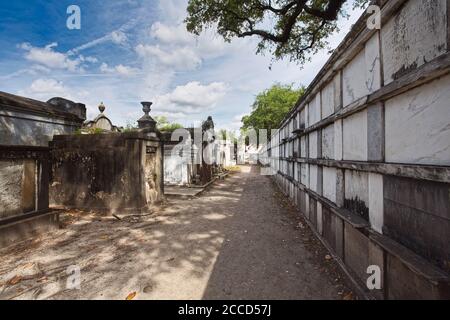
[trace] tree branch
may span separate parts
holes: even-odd
[[[330,0],[327,6],[327,8],[323,11],[319,9],[315,8],[312,8],[305,5],[304,8],[305,12],[320,18],[327,21],[332,21],[337,19],[337,16],[346,0]]]

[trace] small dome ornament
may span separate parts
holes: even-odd
[[[102,113],[104,112],[106,108],[104,104],[103,103],[102,101],[101,103],[98,107],[98,108],[101,114]]]

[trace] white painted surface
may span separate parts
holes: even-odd
[[[306,128],[304,127],[306,127],[306,109],[308,108],[304,108],[300,113],[300,127]]]
[[[301,166],[301,183],[308,188],[309,188],[309,165],[304,163],[302,163]]]
[[[353,200],[357,198],[362,201],[368,206],[369,201],[368,178],[368,173],[350,170],[345,170],[345,199]]]
[[[409,0],[398,14],[382,26],[382,35],[383,61],[385,84],[391,83],[394,79],[394,75],[400,71],[418,67],[444,53],[446,49],[447,29],[446,14],[447,10],[446,5],[446,0]]]
[[[343,120],[343,156],[344,160],[367,161],[367,110],[354,114],[348,117]]]
[[[294,178],[297,182],[298,180],[299,174],[298,165],[296,164],[294,164]]]
[[[308,107],[310,107],[308,109],[309,119],[308,126],[311,126],[315,124],[321,120],[321,96],[319,92],[310,103]]]
[[[321,93],[322,95],[322,117],[320,118],[324,119],[328,117],[334,113],[334,99],[335,101],[334,92],[334,82],[332,81],[323,89]]]
[[[316,131],[314,131],[309,134],[309,158],[316,159],[318,158],[318,132]]]
[[[329,200],[335,203],[336,203],[336,195],[337,177],[336,170],[335,168],[327,167],[323,167],[323,196]]]
[[[344,107],[367,94],[367,90],[365,85],[366,77],[364,70],[365,70],[365,54],[363,49],[343,70],[343,101]]]
[[[339,71],[336,75],[333,80],[334,86],[334,105],[335,111],[339,110],[340,107],[342,107],[341,87],[341,71]]]
[[[378,34],[375,34],[366,44],[365,48],[343,69],[343,104],[346,106],[359,99],[379,89],[381,84],[380,77],[381,73],[380,70],[379,45]]]
[[[334,136],[335,134],[334,141],[335,145],[334,149],[335,153],[334,158],[336,160],[343,160],[343,148],[342,144],[343,140],[343,121],[344,120],[340,119],[334,122]]]
[[[446,76],[431,83],[427,84],[387,101],[385,105],[386,129],[386,161],[394,163],[409,163],[429,165],[450,165],[450,76]]]
[[[306,142],[307,136],[302,136],[301,139],[301,144],[300,142],[301,151],[300,149],[301,155],[302,158],[306,158],[307,156]]]
[[[323,129],[322,132],[322,158],[327,159],[334,159],[335,155],[335,145],[334,138],[335,140],[334,128],[334,124],[331,124]]]
[[[372,229],[376,231],[381,234],[384,232],[382,232],[384,217],[384,205],[383,182],[383,176],[379,174],[369,173],[369,216]]]
[[[318,193],[318,166],[314,165],[310,165],[309,168],[310,181],[310,185],[309,188],[315,192]]]
[[[189,167],[188,163],[191,161],[190,156],[190,150],[189,146],[185,145],[178,145],[174,146],[164,146],[164,183],[172,185],[183,185],[189,183]],[[181,151],[182,156],[179,155]]]
[[[322,234],[323,232],[323,226],[322,209],[322,204],[319,200],[317,203],[317,227],[319,234]]]
[[[365,44],[366,81],[365,84],[367,91],[367,95],[374,92],[381,88],[381,82],[380,51],[379,36],[378,32]]]

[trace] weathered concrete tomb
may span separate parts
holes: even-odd
[[[151,103],[143,103],[145,115],[138,121],[140,129],[129,132],[119,133],[117,127],[113,125],[110,120],[103,115],[104,107],[100,106],[101,113],[94,121],[88,122],[88,128],[96,128],[103,129],[102,133],[94,134],[56,135],[50,143],[52,170],[50,189],[50,199],[51,205],[56,207],[86,209],[103,210],[114,213],[120,212],[137,212],[148,210],[154,205],[162,201],[164,189],[163,180],[163,161],[162,152],[163,148],[159,133],[155,126],[156,122],[148,115]],[[101,125],[97,126],[100,121],[104,121]]]
[[[199,186],[208,184],[213,180],[215,175],[220,172],[225,165],[230,164],[232,156],[231,148],[235,147],[229,142],[218,139],[214,130],[214,122],[210,116],[201,127],[195,128],[188,128],[178,129],[173,132],[163,132],[162,137],[164,145],[164,181],[166,185],[195,185]]]
[[[268,150],[268,156],[278,184],[299,208],[315,231],[356,283],[371,297],[389,299],[415,298],[450,299],[450,154],[450,2],[445,0],[381,0],[381,30],[369,29],[366,24],[369,14],[363,15],[314,80],[305,94],[282,123],[277,133],[272,137]],[[375,269],[381,271],[381,289],[367,286],[367,282]]]
[[[0,247],[7,245],[41,231],[57,226],[58,213],[53,211],[49,210],[49,197],[50,151],[48,144],[54,134],[72,133],[81,127],[85,119],[86,109],[84,105],[59,98],[55,98],[46,103],[9,94],[0,91]]]
[[[97,209],[115,213],[118,209],[125,213],[129,211],[137,213],[143,210],[148,210],[163,199],[163,148],[159,133],[156,129],[156,123],[149,115],[151,103],[143,102],[145,116],[138,120],[139,129],[123,133],[104,115],[104,105],[100,105],[100,114],[95,120],[86,122],[86,109],[84,105],[61,98],[54,98],[46,102],[38,101],[0,92],[0,247],[8,245],[36,234],[58,227],[59,212],[49,208]]]

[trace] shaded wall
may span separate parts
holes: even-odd
[[[154,135],[140,132],[122,134],[118,133],[87,135],[75,135],[55,136],[51,143],[52,151],[51,204],[65,207],[91,209],[102,209],[114,212],[121,210],[144,210],[161,200],[163,196],[162,149],[158,138]]]
[[[48,143],[55,133],[68,133],[80,128],[84,120],[85,109],[83,105],[59,98],[51,99],[52,103],[43,102],[0,92],[0,224],[7,224],[18,219],[25,219],[34,214],[48,210],[49,152]]]
[[[382,30],[369,30],[366,26],[367,14],[359,20],[306,91],[305,95],[294,107],[270,142],[269,150],[271,167],[276,174],[275,179],[283,191],[292,198],[313,228],[365,292],[377,298],[395,299],[402,298],[450,298],[450,250],[450,198],[450,111],[449,104],[450,70],[448,1],[393,0],[382,3]],[[380,266],[383,276],[382,290],[369,290],[366,285],[368,277],[367,268],[372,265]]]
[[[54,135],[71,133],[82,127],[83,122],[86,118],[86,109],[84,105],[59,98],[53,98],[48,103],[0,92],[0,145],[23,145],[48,147],[48,142],[52,139]]]

